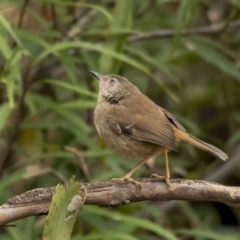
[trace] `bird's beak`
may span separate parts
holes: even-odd
[[[102,76],[102,75],[99,74],[93,71],[90,72],[100,81]]]

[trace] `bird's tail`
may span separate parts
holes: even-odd
[[[207,152],[208,152],[224,161],[228,159],[228,156],[221,150],[216,147],[201,140],[195,137],[190,135],[186,132],[184,132],[176,128],[174,128],[174,133],[177,140],[176,141],[189,143]]]

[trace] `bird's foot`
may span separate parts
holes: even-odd
[[[168,191],[173,192],[169,179],[169,177],[163,176],[161,176],[157,174],[153,174],[149,177],[163,180],[165,180],[168,190]]]
[[[136,180],[135,180],[130,177],[125,176],[120,178],[114,178],[110,180],[113,181],[128,181],[134,184],[135,184],[135,185],[139,190],[140,192],[141,188],[141,183]]]

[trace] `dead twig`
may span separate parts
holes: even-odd
[[[230,31],[236,28],[240,27],[240,20],[235,20],[237,21],[228,22],[227,24],[225,23],[218,23],[210,25],[199,27],[187,29],[183,29],[180,33],[180,35],[184,36],[200,34],[204,35],[213,35],[221,33],[223,31]],[[172,37],[176,35],[176,31],[171,29],[159,29],[161,30],[156,30],[145,33],[141,35],[134,35],[129,37],[128,40],[130,42],[134,42],[141,41],[149,39],[158,38],[165,38]]]
[[[74,154],[78,164],[79,164],[80,168],[81,168],[83,175],[84,173],[85,178],[89,179],[90,175],[89,173],[89,169],[84,157],[83,157],[81,152],[77,149],[73,147],[69,146],[65,146],[64,149],[65,150],[70,152]]]
[[[52,24],[52,29],[55,30],[58,28],[58,22],[57,15],[56,11],[55,6],[52,2],[50,5],[50,9],[52,18],[53,26]]]
[[[17,26],[19,29],[23,26],[22,25],[23,21],[27,6],[28,6],[29,2],[29,0],[25,0],[23,3],[20,13],[19,20]]]

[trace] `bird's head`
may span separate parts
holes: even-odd
[[[111,74],[105,75],[101,75],[95,72],[91,71],[91,72],[99,81],[99,97],[113,104],[119,102],[119,101],[132,93],[136,92],[135,91],[139,92],[139,90],[131,83],[125,78],[118,75]]]

